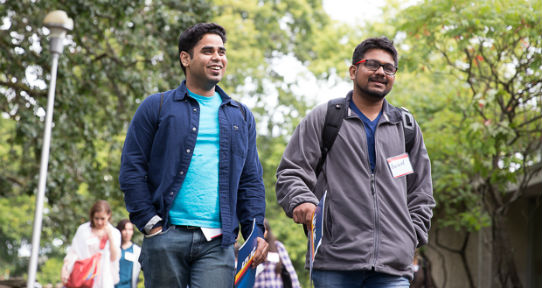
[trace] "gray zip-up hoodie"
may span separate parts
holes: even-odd
[[[296,129],[286,148],[277,171],[276,193],[278,201],[288,216],[292,218],[293,208],[307,201],[316,205],[327,189],[327,197],[324,209],[325,217],[322,243],[315,258],[314,269],[333,270],[371,270],[412,279],[412,264],[415,248],[427,243],[431,217],[435,203],[432,193],[432,185],[429,159],[419,126],[415,125],[417,131],[409,157],[414,173],[397,178],[393,177],[387,159],[405,153],[405,143],[400,110],[384,100],[383,111],[375,132],[375,144],[376,160],[374,174],[370,169],[364,124],[352,110],[348,108],[348,116],[343,122],[338,135],[328,154],[318,179],[314,172],[321,155],[320,146],[327,104],[319,105],[303,119]],[[351,93],[346,97],[351,98]]]

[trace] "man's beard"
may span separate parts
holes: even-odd
[[[359,91],[368,96],[373,100],[378,101],[382,100],[391,90],[392,89],[385,89],[385,90],[381,92],[379,91],[375,91],[371,90],[368,88],[363,87],[357,84]],[[371,79],[370,77],[369,82],[372,81],[378,80],[376,79]],[[387,85],[388,82],[386,80],[383,84]]]

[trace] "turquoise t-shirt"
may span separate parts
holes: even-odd
[[[196,143],[186,177],[181,188],[174,201],[172,208],[169,213],[171,223],[175,225],[185,225],[209,228],[221,228],[219,200],[218,176],[219,170],[219,128],[218,113],[222,100],[216,91],[213,96],[209,97],[198,95],[189,91],[189,95],[199,103],[200,111],[199,128]]]

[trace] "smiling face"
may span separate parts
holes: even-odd
[[[354,93],[368,100],[379,101],[383,99],[392,89],[395,78],[395,76],[386,75],[380,66],[375,72],[365,67],[364,62],[356,65],[352,65],[349,70],[351,79],[353,80],[354,86]],[[363,55],[363,59],[369,59],[378,61],[381,64],[389,63],[395,66],[394,60],[391,54],[384,50],[380,49],[370,49]]]
[[[213,90],[215,85],[221,80],[225,72],[227,64],[226,51],[221,37],[216,34],[209,33],[204,35],[200,41],[195,45],[192,52],[192,57],[187,51],[182,51],[180,55],[182,64],[186,67],[186,79],[189,89],[196,93],[197,90],[201,89],[206,91]]]

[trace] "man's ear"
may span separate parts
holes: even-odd
[[[181,51],[180,56],[179,55],[182,64],[186,67],[189,66],[190,62],[191,59],[190,54],[185,51]]]
[[[352,64],[349,68],[350,79],[353,80],[354,80],[356,75],[357,67],[353,65]]]

